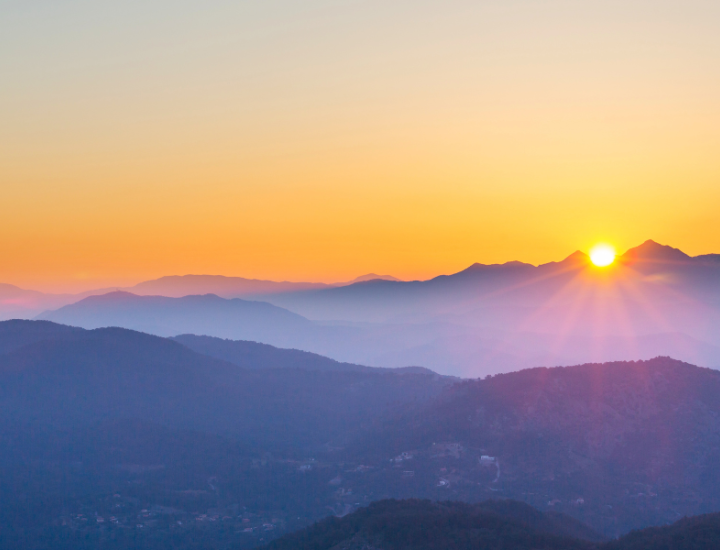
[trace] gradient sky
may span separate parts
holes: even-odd
[[[0,281],[49,290],[72,290],[127,283],[168,274],[209,273],[289,280],[344,280],[369,271],[416,279],[457,271],[474,262],[551,262],[603,239],[623,249],[651,238],[695,254],[720,251],[720,1],[607,0],[543,1],[521,0],[369,1],[0,0]]]

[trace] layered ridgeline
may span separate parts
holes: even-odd
[[[133,286],[121,288],[94,289],[77,294],[59,294],[45,293],[21,288],[14,285],[0,283],[0,320],[33,318],[44,311],[58,308],[78,301],[89,296],[106,294],[110,292],[123,291],[144,296],[182,297],[192,295],[214,294],[226,298],[247,298],[277,294],[338,287],[371,280],[399,280],[391,276],[370,273],[356,278],[351,281],[333,284],[298,282],[282,282],[215,275],[197,275],[167,276],[139,283]]]
[[[639,309],[626,311],[626,322],[648,324],[649,328],[660,329],[662,320],[672,323],[672,319],[655,319],[647,308],[696,300],[713,307],[720,305],[720,253],[692,257],[677,249],[648,240],[640,246],[630,249],[616,259],[615,263],[604,269],[595,268],[586,254],[577,251],[561,261],[536,266],[518,261],[489,265],[477,263],[453,275],[442,275],[426,281],[388,281],[376,280],[342,287],[281,294],[266,297],[271,302],[313,319],[328,320],[342,319],[365,322],[418,322],[439,318],[468,323],[479,327],[492,320],[495,326],[523,320],[526,330],[548,330],[548,323],[556,324],[563,321],[562,308],[570,304],[586,309],[595,308],[594,299],[623,298],[627,306],[637,305]],[[535,308],[543,305],[543,311],[531,318],[523,317],[523,308]],[[580,311],[573,320],[581,325],[592,311]],[[692,328],[700,334],[709,327],[696,323]],[[649,299],[655,300],[653,304],[645,303]],[[496,319],[499,311],[505,315]]]
[[[173,336],[190,333],[228,338],[233,337],[268,343],[280,343],[304,338],[307,334],[311,334],[314,328],[313,323],[303,317],[268,303],[236,299],[224,299],[212,294],[174,298],[159,296],[140,296],[125,292],[114,292],[103,295],[88,297],[79,302],[40,316],[45,320],[91,329],[107,327],[121,327],[162,336]]]
[[[473,505],[455,502],[432,503],[428,501],[409,500],[405,501],[380,501],[343,518],[330,518],[301,531],[284,537],[268,545],[267,550],[490,550],[509,548],[516,550],[711,550],[720,547],[720,513],[681,520],[671,526],[640,530],[611,542],[602,542],[597,534],[561,514],[542,513],[522,503],[510,501],[489,501]]]
[[[539,509],[570,515],[609,537],[720,509],[717,464],[720,457],[720,373],[667,359],[525,371],[461,383],[421,371],[389,371],[336,363],[300,352],[189,337],[217,355],[224,353],[235,363],[193,351],[177,341],[121,329],[81,330],[49,323],[14,321],[0,324],[0,508],[2,548],[96,548],[115,540],[110,548],[150,547],[195,548],[251,547],[330,515],[343,516],[380,499],[416,497],[473,502],[502,497],[523,501]]]
[[[720,368],[720,262],[717,255],[691,257],[678,250],[649,241],[621,256],[613,267],[596,269],[580,251],[562,261],[538,266],[514,262],[498,265],[474,265],[459,273],[423,281],[408,282],[376,279],[338,287],[252,295],[252,300],[232,299],[218,295],[175,297],[141,296],[126,292],[90,297],[42,315],[43,319],[90,328],[118,326],[165,336],[174,336],[187,333],[263,343],[321,354],[342,362],[387,367],[418,365],[446,374],[474,377],[544,365],[549,366],[670,356],[701,366]],[[192,284],[184,278],[172,278],[178,285],[149,286],[172,293],[215,287]]]
[[[680,250],[649,241],[622,254],[612,266],[598,270],[584,253],[577,251],[562,261],[536,266],[516,261],[495,265],[474,264],[462,272],[425,281],[404,282],[376,281],[346,287],[268,296],[266,300],[314,320],[337,320],[389,324],[397,331],[396,348],[385,348],[365,363],[390,365],[419,364],[443,372],[473,376],[482,376],[512,369],[606,361],[648,359],[663,354],[703,366],[720,368],[720,255],[689,256]],[[409,325],[425,335],[424,343],[413,343],[401,329]]]
[[[119,328],[83,330],[45,322],[9,321],[0,324],[0,408],[3,424],[69,429],[91,426],[104,421],[139,419],[175,428],[193,429],[236,437],[268,448],[275,446],[296,449],[343,440],[351,432],[399,404],[416,402],[436,395],[452,381],[425,370],[400,371],[345,365],[291,350],[260,349],[253,354],[254,368],[246,368],[195,352],[175,341]],[[278,354],[285,364],[278,364]]]
[[[265,523],[274,527],[268,538],[328,514],[328,506],[335,506],[334,470],[316,458],[346,444],[379,415],[391,414],[395,408],[435,397],[452,381],[426,371],[402,372],[340,364],[300,352],[254,347],[251,366],[243,367],[198,353],[172,340],[118,328],[86,330],[45,322],[11,321],[0,323],[0,439],[0,547],[5,549],[48,548],[198,548],[253,547],[263,536]],[[250,535],[237,534],[249,528]]]

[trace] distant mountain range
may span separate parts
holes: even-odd
[[[188,333],[226,337],[242,335],[243,339],[274,343],[287,335],[301,335],[312,328],[312,323],[303,317],[269,303],[236,299],[224,299],[215,295],[189,296],[178,298],[159,296],[141,296],[119,291],[97,296],[92,296],[54,311],[43,314],[40,319],[52,321],[88,329],[107,327],[122,327],[162,336],[172,336]]]
[[[592,301],[605,301],[619,296],[626,304],[654,308],[646,301],[654,301],[658,305],[697,301],[709,307],[719,307],[720,300],[720,255],[706,255],[693,258],[676,249],[647,241],[640,246],[629,250],[608,268],[600,269],[593,267],[588,256],[578,250],[562,261],[535,266],[520,262],[489,265],[475,264],[461,272],[424,281],[401,282],[379,281],[368,284],[280,295],[266,298],[271,302],[316,320],[343,320],[365,322],[419,322],[437,318],[471,320],[476,325],[485,323],[494,324],[498,307],[504,314],[499,323],[524,321],[529,330],[546,327],[547,320],[557,323],[550,315],[556,308],[571,305],[582,310],[595,306]],[[644,312],[629,311],[629,321],[651,322],[652,311]],[[527,310],[534,310],[543,307],[540,318],[524,319]],[[483,317],[483,310],[493,311],[490,320]],[[664,319],[656,319],[655,324],[659,326]]]
[[[536,266],[519,262],[494,265],[476,264],[461,272],[424,281],[400,281],[372,274],[344,286],[280,283],[211,276],[168,277],[136,285],[133,289],[85,297],[63,305],[69,297],[53,297],[55,306],[37,317],[86,328],[118,326],[164,336],[175,336],[186,333],[262,343],[320,354],[342,362],[380,367],[423,366],[442,373],[459,376],[481,376],[536,366],[547,366],[671,356],[701,366],[720,368],[720,255],[688,256],[679,250],[649,241],[621,255],[613,266],[601,269],[593,266],[586,255],[578,251],[562,261]],[[5,289],[12,307],[39,306],[44,298],[36,293],[25,297],[19,289]],[[246,298],[233,298],[234,293],[245,293]]]
[[[337,286],[346,286],[357,283],[364,282],[379,280],[391,281],[400,282],[401,280],[392,276],[388,275],[379,275],[374,273],[370,273],[365,275],[358,277],[344,284]]]
[[[214,275],[197,275],[169,276],[142,282],[130,287],[95,289],[78,294],[50,294],[24,289],[8,284],[0,284],[0,321],[16,318],[32,318],[46,310],[53,309],[76,302],[86,297],[114,292],[127,292],[143,296],[183,297],[193,295],[213,294],[225,298],[237,298],[272,295],[273,294],[339,287],[357,283],[375,280],[400,280],[390,276],[370,273],[356,278],[351,281],[331,284],[296,282],[280,282]]]
[[[678,332],[628,336],[605,334],[599,341],[587,334],[566,335],[565,340],[557,343],[557,337],[539,332],[514,333],[506,328],[496,329],[436,321],[421,324],[405,323],[368,323],[316,322],[269,303],[235,299],[227,300],[213,295],[172,298],[153,296],[137,296],[123,291],[104,295],[87,297],[79,302],[42,315],[41,319],[89,329],[116,326],[168,337],[185,334],[205,335],[238,341],[251,341],[323,354],[345,363],[398,367],[414,365],[428,365],[445,374],[473,375],[495,373],[544,364],[566,364],[586,359],[601,360],[643,359],[659,355],[673,356],[707,366],[720,365],[720,348]],[[247,348],[247,343],[235,344]]]
[[[134,286],[122,289],[137,295],[158,295],[172,297],[181,297],[191,295],[213,294],[226,298],[250,297],[339,287],[372,280],[400,280],[388,275],[379,275],[371,273],[356,278],[351,281],[331,284],[319,283],[291,282],[279,282],[212,275],[200,275],[168,276],[153,280],[140,283]]]

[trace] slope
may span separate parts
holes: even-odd
[[[138,296],[125,292],[114,292],[105,295],[88,297],[76,303],[42,315],[42,319],[90,329],[111,326],[117,326],[163,336],[173,336],[184,333],[207,334],[229,337],[241,335],[248,340],[269,340],[280,339],[287,334],[293,334],[311,329],[312,325],[307,319],[267,303],[235,299],[227,300],[214,295],[190,296],[175,298],[160,296]]]
[[[391,371],[364,369],[352,371],[324,371],[325,357],[305,357],[306,362],[316,359],[321,366],[311,370],[298,369],[244,368],[197,353],[174,341],[124,329],[108,328],[86,331],[40,322],[0,323],[0,335],[12,328],[18,340],[36,341],[0,356],[0,409],[4,425],[32,425],[72,429],[117,419],[140,419],[175,428],[200,430],[242,438],[248,442],[267,447],[302,448],[342,439],[369,420],[399,404],[432,397],[450,382],[432,374],[412,373],[400,376]],[[53,336],[45,340],[37,340],[38,331]]]
[[[546,515],[520,502],[504,501],[488,501],[474,505],[456,502],[435,503],[417,500],[386,500],[376,502],[343,518],[331,518],[318,523],[298,533],[288,535],[268,545],[269,550],[359,550],[371,548],[382,550],[489,550],[499,548],[512,548],[516,550],[554,550],[591,548],[592,543],[574,538],[579,535],[598,541],[601,537],[570,518],[558,514]]]
[[[270,345],[254,342],[223,339],[207,336],[200,336],[189,334],[175,336],[173,339],[190,349],[208,356],[223,360],[245,368],[275,368],[332,371],[351,371],[380,372],[381,370],[398,374],[412,373],[417,374],[435,374],[431,371],[420,367],[410,367],[391,369],[383,369],[348,363],[344,363],[316,354],[299,350],[278,348]]]
[[[720,510],[720,478],[715,474],[720,448],[720,373],[664,358],[647,361],[584,365],[566,368],[534,369],[456,384],[434,402],[414,408],[377,426],[355,446],[353,451],[378,462],[407,452],[412,458],[411,464],[400,466],[414,471],[412,481],[414,494],[437,498],[450,497],[471,500],[494,494],[525,500],[534,506],[563,510],[611,536],[636,528],[666,523],[684,516]]]

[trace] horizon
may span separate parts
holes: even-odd
[[[399,282],[426,281],[442,276],[452,275],[465,270],[475,265],[502,265],[515,262],[519,262],[536,267],[565,260],[578,253],[583,253],[590,262],[590,254],[594,246],[606,245],[618,250],[615,246],[607,242],[594,243],[585,250],[578,249],[559,258],[549,259],[543,262],[533,263],[516,258],[493,263],[486,263],[477,261],[469,263],[456,271],[437,273],[424,278],[407,278],[399,277],[394,273],[384,273],[380,271],[368,271],[345,278],[318,280],[295,280],[280,278],[261,278],[242,275],[219,273],[167,273],[146,278],[128,280],[120,284],[93,284],[83,280],[42,283],[35,286],[24,285],[10,280],[0,280],[0,284],[8,284],[24,290],[42,292],[48,294],[81,294],[94,291],[110,291],[120,290],[127,291],[136,285],[165,278],[176,277],[212,277],[235,278],[267,282],[320,284],[333,285],[350,283],[367,275],[378,275],[382,277],[388,276],[397,278]],[[640,243],[616,253],[617,260],[629,251],[650,243],[664,247],[679,250],[692,258],[699,256],[717,253],[712,251],[699,254],[689,254],[684,250],[671,244],[664,244],[652,239],[646,239]]]

